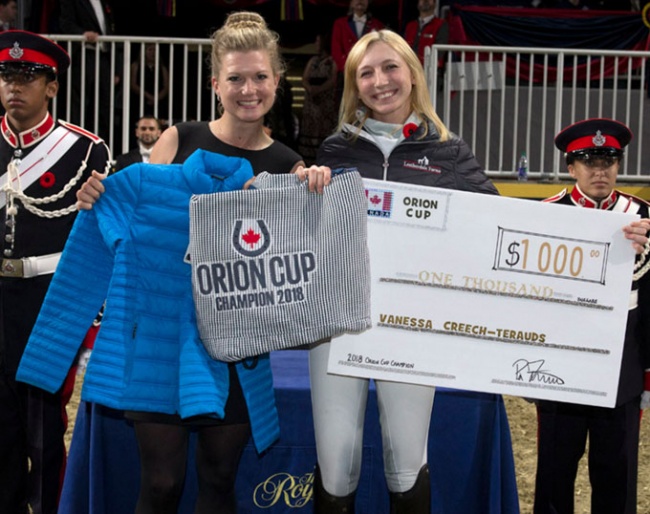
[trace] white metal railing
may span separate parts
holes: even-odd
[[[211,47],[209,39],[107,36],[99,38],[110,70],[102,69],[101,47],[84,43],[82,36],[62,35],[47,35],[68,50],[73,63],[78,62],[81,66],[81,78],[74,76],[71,70],[61,78],[62,89],[53,103],[53,112],[56,117],[76,123],[104,137],[115,156],[128,151],[133,143],[134,124],[147,106],[144,95],[145,75],[144,43],[155,44],[155,67],[167,65],[169,76],[169,91],[166,99],[161,102],[158,95],[160,87],[158,74],[155,73],[153,114],[169,125],[180,121],[214,119],[217,115],[217,101],[210,87],[210,74],[209,59]],[[136,59],[140,64],[138,82],[141,91],[138,96],[131,93],[131,64]],[[105,92],[99,86],[100,80],[106,80],[107,75],[110,79],[120,76],[119,82]],[[84,107],[89,100],[92,113],[82,108],[78,119],[74,119],[75,101]],[[81,91],[79,97],[74,97],[72,83],[75,78],[81,82]],[[109,132],[102,134],[99,127],[107,120],[101,117],[103,111],[108,118]],[[94,53],[94,68],[90,70],[86,63],[88,52]],[[94,76],[94,88],[85,87],[89,73]],[[168,111],[164,116],[159,116],[162,110]]]
[[[553,145],[554,136],[564,127],[576,121],[597,117],[612,118],[627,124],[634,134],[634,139],[627,149],[618,180],[632,182],[650,182],[650,145],[644,143],[647,139],[646,117],[650,109],[650,100],[647,96],[646,60],[650,57],[650,52],[587,50],[572,49],[439,45],[426,53],[425,68],[430,94],[438,113],[450,129],[466,140],[492,178],[510,178],[514,176],[520,154],[526,152],[529,164],[529,178],[540,181],[570,179],[560,152]],[[444,59],[445,73],[439,75],[437,63]]]
[[[650,100],[647,96],[646,60],[650,57],[650,52],[577,50],[546,48],[516,48],[439,45],[427,51],[425,65],[430,93],[436,109],[450,129],[465,139],[492,178],[512,178],[522,151],[527,153],[530,180],[557,180],[569,178],[562,157],[553,144],[554,134],[572,122],[591,117],[610,117],[625,123],[633,130],[634,138],[626,153],[619,179],[630,182],[650,182],[650,145],[642,143],[647,140],[646,115],[650,114]],[[99,48],[86,45],[81,36],[49,35],[68,50],[73,61],[82,64],[81,84],[87,84],[86,75],[93,74],[95,88],[81,87],[80,97],[73,97],[72,71],[62,77],[62,89],[52,105],[56,117],[77,123],[98,134],[102,123],[110,127],[104,137],[115,155],[128,151],[133,144],[134,123],[147,107],[144,96],[144,43],[155,45],[155,67],[167,65],[169,76],[168,98],[158,103],[159,77],[155,77],[153,111],[169,125],[182,121],[215,119],[218,115],[216,98],[210,86],[210,39],[201,39],[115,36],[102,38],[108,70],[102,68]],[[139,95],[130,94],[131,62],[137,59],[140,63],[139,83],[141,91]],[[118,76],[121,81],[104,92],[98,85],[103,76]],[[74,102],[84,106],[90,100],[92,112],[81,109],[80,119],[71,118]],[[91,69],[85,65],[87,46],[95,58],[95,67]],[[445,62],[445,73],[439,75],[435,65],[442,56]]]

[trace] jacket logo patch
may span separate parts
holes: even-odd
[[[381,190],[377,189],[367,189],[365,190],[367,201],[367,211],[369,216],[390,218],[392,213],[393,193],[392,191]]]
[[[261,255],[269,249],[271,242],[269,230],[265,221],[261,219],[256,220],[250,219],[235,220],[232,235],[233,248],[240,254],[247,257],[256,257]]]
[[[416,161],[405,160],[403,163],[403,166],[408,169],[412,169],[436,174],[441,174],[442,171],[439,167],[430,165],[429,159],[425,156],[424,156]]]

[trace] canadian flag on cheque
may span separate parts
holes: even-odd
[[[365,189],[368,206],[368,216],[385,217],[391,217],[393,196],[393,192],[385,190],[367,188]]]

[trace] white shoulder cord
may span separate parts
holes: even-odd
[[[52,203],[62,198],[76,185],[83,175],[83,173],[87,166],[87,162],[94,143],[90,143],[85,157],[78,169],[76,174],[64,187],[61,191],[54,195],[41,198],[34,198],[27,195],[23,192],[20,183],[20,177],[17,163],[13,161],[9,163],[7,170],[8,174],[8,178],[7,182],[2,189],[7,195],[7,215],[17,215],[17,209],[14,204],[14,199],[18,198],[27,210],[40,217],[49,218],[55,218],[67,215],[77,210],[75,203],[65,208],[51,211],[47,211],[34,206]],[[109,157],[103,174],[107,175],[110,169],[110,159]],[[14,180],[16,184],[15,189],[13,186]]]

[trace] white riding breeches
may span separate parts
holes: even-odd
[[[335,496],[346,496],[356,491],[360,476],[363,442],[363,430],[369,384],[369,379],[327,374],[327,366],[331,342],[316,344],[309,352],[311,392],[318,463],[325,491]],[[428,435],[435,391],[435,387],[375,380],[382,437],[384,470],[389,492],[407,492],[414,485],[420,470],[427,460]]]

